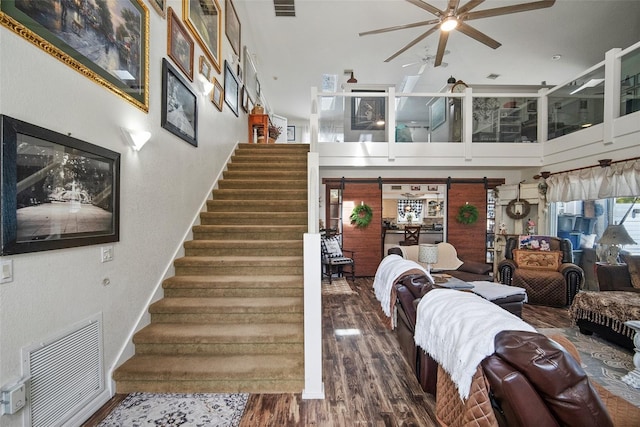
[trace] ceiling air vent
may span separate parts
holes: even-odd
[[[274,4],[275,12],[276,17],[295,17],[295,7],[294,0],[274,0]]]

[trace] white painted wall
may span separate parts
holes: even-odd
[[[167,21],[145,2],[149,10],[151,46],[149,60],[150,108],[147,114],[72,69],[5,28],[0,26],[0,113],[20,119],[121,153],[120,242],[114,243],[114,261],[100,263],[100,245],[11,256],[13,263],[14,281],[0,285],[0,387],[11,383],[22,375],[21,348],[39,342],[96,313],[102,313],[104,328],[104,370],[109,373],[141,314],[146,313],[146,304],[163,279],[166,269],[172,276],[172,261],[209,191],[237,142],[246,140],[246,115],[236,117],[225,104],[222,113],[200,93],[198,100],[198,148],[194,147],[161,128],[161,61],[166,55]],[[122,141],[120,126],[145,129],[152,132],[152,138],[140,152],[134,152]],[[1,416],[0,426],[25,426],[22,414]],[[168,2],[182,17],[182,2],[172,0]],[[223,30],[223,54],[232,50]],[[201,51],[196,43],[194,64],[196,69]],[[111,281],[109,287],[101,285],[105,277]],[[191,86],[197,92],[199,87],[195,83]],[[215,74],[220,82],[224,76]]]

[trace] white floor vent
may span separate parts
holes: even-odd
[[[102,363],[103,356],[102,343],[102,331],[101,318],[97,317],[77,325],[68,331],[47,342],[25,349],[23,353],[26,374],[29,379],[27,392],[28,414],[31,427],[47,427],[60,426],[104,390]]]

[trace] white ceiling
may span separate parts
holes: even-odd
[[[337,74],[339,86],[347,80],[343,70],[353,69],[359,83],[399,85],[405,76],[417,74],[420,64],[403,68],[403,64],[417,62],[424,53],[435,54],[438,41],[437,32],[388,63],[383,61],[429,28],[422,27],[360,37],[360,32],[432,19],[433,15],[403,0],[295,0],[296,17],[275,17],[273,0],[234,0],[241,23],[243,37],[249,36],[262,90],[272,111],[291,120],[307,120],[310,110],[310,90],[312,86],[320,87],[322,74]],[[460,33],[452,32],[447,45],[446,68],[427,66],[413,92],[436,92],[441,90],[451,75],[471,85],[540,85],[544,82],[551,86],[566,82],[603,59],[606,51],[613,48],[626,48],[640,40],[640,0],[559,0],[550,8],[470,21],[471,25],[503,44],[494,50]],[[474,10],[498,7],[532,1],[488,0]],[[430,0],[429,4],[445,10],[447,0]],[[496,80],[487,79],[489,74],[499,74]],[[562,55],[560,60],[551,60],[556,53]]]

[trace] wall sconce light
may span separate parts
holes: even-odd
[[[204,75],[200,74],[198,76],[198,80],[201,91],[204,96],[207,97],[209,96],[214,87],[214,84],[210,81],[204,76]]]
[[[347,81],[347,83],[357,83],[358,81],[354,76],[354,74],[352,70],[351,73],[350,77]]]
[[[151,133],[148,131],[134,130],[120,127],[126,143],[132,147],[136,151],[140,151],[142,148],[151,137]]]

